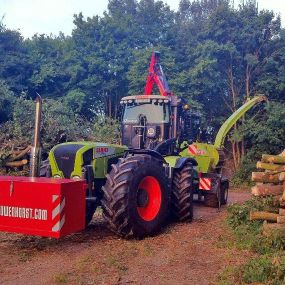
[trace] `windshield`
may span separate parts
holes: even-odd
[[[169,108],[168,104],[161,104],[154,102],[150,102],[148,103],[144,103],[128,105],[125,105],[125,107],[123,119],[123,123],[139,123],[138,118],[139,120],[139,115],[145,115],[147,119],[147,123],[168,123],[169,121]]]

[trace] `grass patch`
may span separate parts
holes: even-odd
[[[234,204],[228,207],[228,211],[227,224],[231,230],[232,236],[228,241],[224,240],[220,241],[228,247],[233,246],[239,249],[251,250],[255,255],[255,256],[242,265],[235,267],[229,267],[220,275],[218,283],[219,285],[242,284],[259,284],[278,285],[285,284],[285,255],[284,250],[285,240],[283,239],[266,238],[261,234],[262,222],[249,220],[249,211],[263,211],[278,212],[278,207],[274,204],[274,200],[271,198],[265,198],[255,197],[250,200],[242,204]]]
[[[128,267],[123,264],[120,260],[120,259],[113,256],[112,256],[105,258],[105,264],[114,268],[121,272],[124,272],[128,270]]]
[[[58,284],[64,284],[68,283],[68,278],[66,274],[62,273],[59,274],[53,277],[55,283]]]

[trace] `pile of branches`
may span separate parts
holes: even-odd
[[[262,169],[265,171],[259,172],[252,172],[252,181],[257,183],[252,189],[252,194],[255,196],[259,196],[264,197],[269,196],[273,196],[275,205],[279,207],[279,212],[277,213],[259,211],[257,212],[250,212],[250,220],[264,220],[263,229],[263,235],[268,236],[285,237],[285,149],[281,154],[277,155],[270,155],[266,154],[262,155],[261,161],[257,162],[257,169]]]

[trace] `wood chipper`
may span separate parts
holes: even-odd
[[[197,193],[204,198],[206,205],[217,207],[227,202],[228,180],[223,174],[224,154],[222,150],[224,139],[230,129],[244,113],[257,103],[265,100],[265,96],[258,96],[247,102],[228,119],[219,131],[214,145],[199,143],[189,136],[192,126],[188,105],[170,91],[159,60],[159,53],[155,51],[152,55],[144,95],[129,96],[121,98],[122,112],[121,128],[122,136],[122,145],[90,142],[70,142],[57,145],[50,151],[48,160],[43,163],[39,172],[39,118],[36,122],[35,140],[32,158],[31,176],[44,176],[44,178],[10,177],[0,177],[0,230],[43,236],[58,237],[81,230],[90,222],[97,207],[102,207],[104,217],[109,228],[120,236],[140,238],[157,233],[167,221],[170,214],[179,221],[188,222],[193,218],[193,194]],[[154,84],[158,86],[160,95],[151,95]]]

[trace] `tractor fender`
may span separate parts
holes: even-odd
[[[198,165],[197,161],[193,158],[186,157],[182,157],[178,159],[177,159],[176,163],[174,167],[174,169],[180,169],[184,166],[186,162],[191,162],[193,166],[197,166]]]
[[[163,163],[167,163],[166,162],[163,156],[158,152],[154,150],[146,149],[128,149],[124,151],[124,157],[127,157],[128,155],[143,154],[149,155],[163,162]]]

